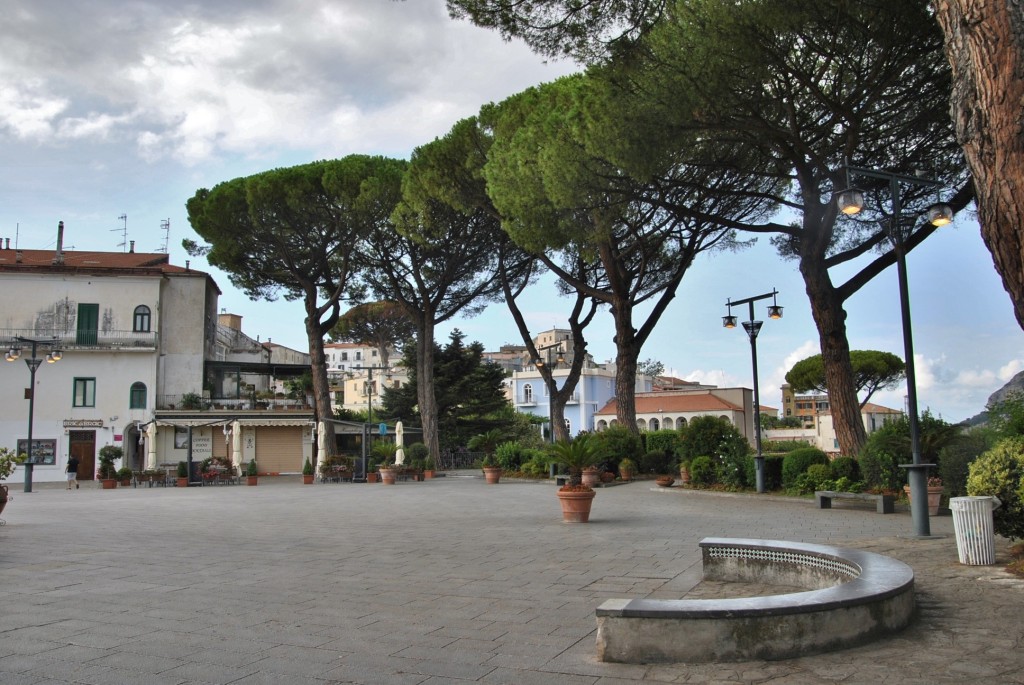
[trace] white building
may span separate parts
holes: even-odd
[[[636,422],[641,431],[682,428],[695,418],[702,416],[714,416],[729,420],[749,442],[754,443],[753,406],[753,392],[747,388],[721,388],[702,386],[692,390],[674,390],[640,393],[636,395]],[[614,398],[597,412],[595,418],[598,431],[617,423],[617,404]]]

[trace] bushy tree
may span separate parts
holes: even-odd
[[[787,488],[795,488],[799,477],[805,473],[811,465],[818,464],[827,466],[829,462],[828,457],[824,452],[816,448],[804,448],[790,452],[783,457],[782,470],[782,485]]]
[[[967,494],[967,482],[970,464],[982,454],[993,446],[993,436],[989,433],[982,430],[956,436],[952,441],[941,449],[939,453],[939,475],[945,489],[945,494],[951,497],[963,496]]]
[[[629,458],[638,461],[643,452],[643,448],[639,436],[631,431],[617,424],[616,424],[592,435],[592,443],[599,454],[601,460],[613,464],[618,464],[623,458]]]
[[[862,408],[878,390],[895,388],[905,377],[905,365],[902,359],[892,353],[874,350],[853,350],[849,353],[856,391],[864,394],[860,402]],[[785,379],[795,392],[815,391],[828,393],[822,354],[817,354],[797,362],[786,375]]]
[[[711,457],[716,466],[719,481],[732,487],[743,487],[747,484],[747,468],[746,459],[750,451],[750,445],[731,422],[724,418],[713,416],[700,416],[691,420],[688,425],[679,430],[681,437],[681,444],[679,448],[680,462],[690,462],[692,475],[692,460],[701,456]]]
[[[968,494],[972,496],[996,496],[1001,502],[1001,506],[994,513],[994,524],[996,532],[1011,539],[1024,538],[1024,435],[1004,439],[978,457],[970,466],[967,487]]]

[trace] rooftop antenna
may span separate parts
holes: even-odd
[[[118,247],[126,248],[127,244],[127,214],[123,214],[116,217],[123,222],[123,226],[121,228],[111,229],[111,232],[120,232],[122,235],[122,242],[118,243]]]
[[[164,232],[163,246],[157,248],[155,252],[167,254],[168,253],[170,224],[170,218],[160,221],[160,227]]]

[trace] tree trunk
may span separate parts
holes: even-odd
[[[638,436],[640,432],[636,419],[636,402],[635,395],[637,364],[639,350],[635,337],[635,331],[632,325],[632,309],[628,303],[620,299],[611,306],[615,318],[616,372],[615,384],[616,396],[616,413],[619,423]]]
[[[982,236],[993,257],[996,268],[1011,299],[1019,325],[1024,329],[1024,116],[1024,6],[1020,0],[937,0],[934,4],[937,19],[945,35],[945,50],[952,69],[953,82],[951,111],[957,135],[973,177]]]
[[[845,321],[846,313],[822,259],[801,259],[800,268],[811,307],[812,315],[818,331],[825,378],[833,424],[841,454],[848,456],[856,456],[866,443],[867,437],[862,418],[850,358],[850,352]]]
[[[565,424],[565,401],[556,401],[555,396],[549,394],[551,426],[550,427],[554,441],[567,441],[570,439],[569,432]]]
[[[323,344],[323,332],[315,295],[311,298],[307,295],[304,299],[306,314],[305,323],[309,352],[311,359],[311,369],[314,403],[317,422],[323,422],[328,458],[336,455],[336,444],[334,428],[334,424],[327,419],[334,419],[331,405],[330,388],[327,373],[327,368]]]
[[[423,433],[423,441],[436,463],[440,463],[440,448],[438,418],[438,410],[434,388],[434,335],[433,312],[423,312],[417,337],[417,397]]]

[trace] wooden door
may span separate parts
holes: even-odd
[[[96,463],[96,436],[95,431],[69,431],[69,454],[79,460],[77,475],[79,480],[91,480],[95,479]]]

